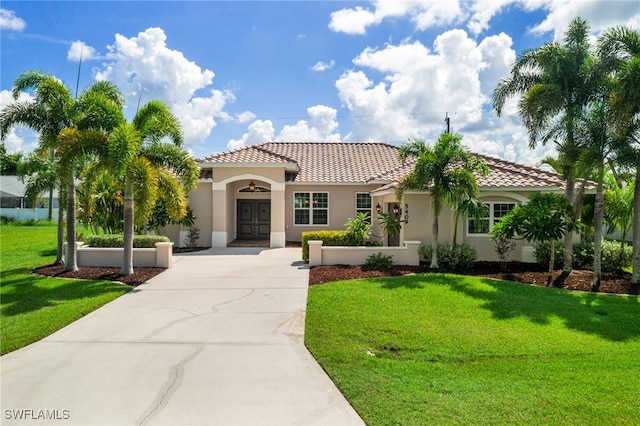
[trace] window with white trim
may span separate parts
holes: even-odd
[[[294,192],[294,225],[328,225],[328,192]]]
[[[480,219],[468,218],[468,234],[472,235],[473,234],[477,235],[488,234],[493,229],[493,225],[499,221],[504,216],[516,207],[516,203],[489,202],[484,204],[488,207],[488,212],[486,216]]]
[[[371,197],[369,193],[356,193],[356,207],[355,211],[356,215],[359,213],[368,213],[369,217],[369,223],[371,223],[371,219],[372,213],[371,211],[372,203]]]

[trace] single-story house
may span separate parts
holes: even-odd
[[[400,241],[415,240],[430,245],[433,214],[429,194],[424,192],[406,192],[401,200],[396,200],[395,191],[398,182],[412,170],[414,162],[402,163],[398,157],[399,147],[385,143],[344,143],[270,142],[216,154],[196,160],[202,172],[199,185],[189,196],[189,203],[196,218],[195,226],[200,229],[199,246],[225,247],[233,242],[264,240],[271,247],[284,247],[287,242],[299,242],[303,231],[344,229],[345,222],[360,212],[371,213],[373,235],[383,239],[376,217],[381,212],[396,212],[405,222],[397,241],[383,241],[394,246]],[[481,155],[489,167],[490,175],[479,179],[480,197],[489,207],[490,214],[481,222],[460,218],[457,227],[457,243],[467,243],[475,247],[481,260],[497,260],[493,244],[487,236],[494,223],[518,204],[526,203],[530,194],[537,192],[563,193],[563,182],[556,173],[488,156]],[[445,205],[439,220],[439,241],[451,243],[454,233],[454,213]],[[520,242],[510,259],[534,262],[532,247],[525,242]],[[181,246],[186,230],[174,226],[167,229],[168,237]]]
[[[0,175],[0,216],[9,217],[16,219],[35,219],[39,220],[46,219],[48,215],[49,196],[48,192],[42,192],[34,204],[28,203],[25,198],[26,184],[18,176],[12,175]],[[52,205],[57,215],[58,203],[58,196],[57,191],[54,191],[52,199]]]

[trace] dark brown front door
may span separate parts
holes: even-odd
[[[270,239],[270,200],[237,200],[237,239],[243,239],[247,240],[256,239]]]

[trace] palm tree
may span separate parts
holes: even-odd
[[[41,193],[46,191],[50,194],[48,206],[48,220],[52,221],[52,191],[56,189],[58,181],[55,164],[49,153],[45,150],[44,152],[34,152],[25,157],[23,161],[19,163],[17,173],[23,183],[26,181],[25,198],[29,204],[34,204]]]
[[[431,268],[438,268],[437,250],[439,227],[438,220],[444,202],[453,208],[463,196],[470,198],[478,198],[478,186],[475,174],[485,175],[489,172],[487,164],[479,157],[473,154],[461,145],[462,136],[444,132],[433,147],[427,146],[423,140],[409,139],[400,149],[399,155],[402,162],[413,157],[416,161],[413,171],[401,181],[398,190],[398,198],[401,198],[403,191],[410,190],[428,191],[431,196],[434,215],[432,230],[433,234]]]
[[[604,218],[604,188],[605,166],[613,148],[614,136],[609,121],[609,114],[605,102],[599,102],[592,105],[581,120],[576,132],[576,138],[584,149],[580,160],[584,166],[596,169],[596,181],[597,185],[594,210],[594,251],[593,272],[592,291],[598,291],[600,286],[602,258],[601,254]]]
[[[109,140],[109,163],[115,173],[124,175],[125,188],[124,195],[124,255],[121,275],[129,275],[133,273],[133,246],[134,220],[140,226],[151,212],[158,198],[162,200],[172,218],[179,221],[187,212],[187,194],[197,186],[199,172],[197,165],[187,152],[182,149],[183,138],[180,123],[164,102],[153,100],[140,108],[131,122],[123,122],[110,133]],[[169,142],[164,142],[163,138],[169,138]]]
[[[502,113],[506,101],[513,96],[521,95],[518,103],[519,113],[529,134],[529,146],[534,149],[539,141],[543,144],[553,139],[561,139],[561,155],[563,159],[563,174],[566,180],[565,195],[574,206],[575,182],[575,166],[580,152],[575,139],[575,129],[583,108],[592,100],[599,87],[598,81],[599,75],[593,72],[589,43],[589,25],[584,19],[576,18],[570,23],[562,44],[554,42],[545,44],[539,48],[525,51],[516,60],[510,72],[510,77],[501,80],[493,92],[493,107],[499,117]],[[565,254],[563,270],[568,273],[572,267],[572,234],[566,233],[564,239]],[[547,132],[554,128],[556,132]]]
[[[631,133],[635,143],[625,144],[619,147],[619,160],[625,162],[636,169],[633,208],[633,223],[632,242],[633,246],[632,265],[632,284],[640,284],[640,148],[637,143],[640,138],[640,33],[630,28],[624,27],[616,27],[605,31],[599,38],[597,49],[599,58],[613,75],[613,89],[608,101],[616,115],[614,122],[617,126],[618,133]]]
[[[633,216],[633,205],[634,183],[619,186],[611,173],[606,176],[607,189],[604,194],[604,218],[608,226],[608,233],[616,229],[620,233],[621,241],[621,252],[622,254],[629,232],[632,228]]]
[[[4,140],[11,128],[19,124],[32,129],[39,134],[40,149],[56,151],[59,147],[61,132],[73,128],[82,131],[93,129],[110,129],[121,120],[121,108],[124,100],[116,86],[108,82],[97,82],[92,84],[77,97],[73,96],[70,90],[58,79],[52,75],[36,71],[27,71],[19,76],[14,82],[12,94],[16,102],[5,107],[0,113],[0,137]],[[76,158],[69,150],[64,157],[72,163],[63,164],[57,156],[56,165],[59,175],[59,195],[66,184],[66,197],[68,257],[64,268],[69,271],[77,270],[75,251],[75,187],[73,162]],[[58,263],[62,257],[62,245],[64,237],[63,223],[63,209],[59,209],[58,228]],[[33,101],[17,101],[21,93],[32,88],[35,93]]]
[[[14,82],[12,93],[15,102],[6,106],[0,113],[0,136],[2,140],[6,138],[11,128],[18,124],[32,129],[38,133],[41,147],[55,147],[58,134],[65,128],[71,125],[70,114],[71,116],[70,106],[73,102],[72,94],[64,84],[52,75],[34,71],[27,71],[19,76]],[[58,217],[57,259],[55,263],[60,264],[63,258],[62,247],[64,239],[64,222],[63,215],[64,209],[60,206]],[[35,93],[33,102],[27,101],[17,102],[21,92],[34,88]],[[59,181],[58,188],[59,202],[62,202],[63,183]]]
[[[102,232],[108,234],[117,234],[123,232],[123,224],[124,184],[118,177],[113,175],[109,169],[99,162],[93,162],[82,170],[78,190],[79,217],[83,223],[91,228],[94,233]]]

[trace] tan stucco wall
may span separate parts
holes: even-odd
[[[205,183],[201,182],[196,189],[189,196],[189,204],[194,213],[195,218],[196,216],[195,226],[200,229],[200,237],[198,241],[198,245],[204,247],[211,246],[212,216],[212,211],[211,207],[212,203],[212,194],[211,183],[207,182]]]
[[[200,236],[198,240],[198,246],[203,247],[207,247],[211,246],[212,216],[212,191],[210,182],[200,182],[194,191],[189,194],[188,199],[189,207],[193,210],[195,218],[194,226],[200,229]],[[180,231],[187,231],[186,227],[175,225],[171,225],[166,228],[165,233],[168,238],[174,243],[175,247],[179,247],[183,246],[180,235]]]
[[[356,213],[356,193],[365,192],[369,192],[377,187],[377,185],[287,185],[284,198],[285,208],[285,215],[286,237],[287,241],[301,241],[301,235],[304,231],[327,230],[336,230],[345,229],[344,224],[349,218],[353,218]],[[328,225],[294,225],[294,192],[329,192],[329,221]],[[372,207],[372,214],[375,214],[375,209]],[[372,200],[374,207],[376,202]]]
[[[432,235],[433,213],[431,198],[428,194],[404,194],[403,203],[409,204],[409,223],[405,224],[403,239],[408,240],[418,240],[425,244],[430,244],[434,241]],[[478,256],[478,260],[493,261],[499,260],[495,252],[495,247],[488,235],[481,235],[467,234],[467,218],[461,218],[458,223],[457,234],[457,243],[467,243],[476,249]],[[439,234],[438,241],[442,243],[446,242],[452,245],[454,230],[454,213],[446,204],[442,209],[439,219]],[[480,200],[488,202],[499,202],[520,204],[529,197],[527,192],[520,191],[501,194],[497,192],[480,194]],[[522,247],[528,244],[524,241],[518,241],[516,249],[512,253],[509,259],[518,261],[522,260]]]

